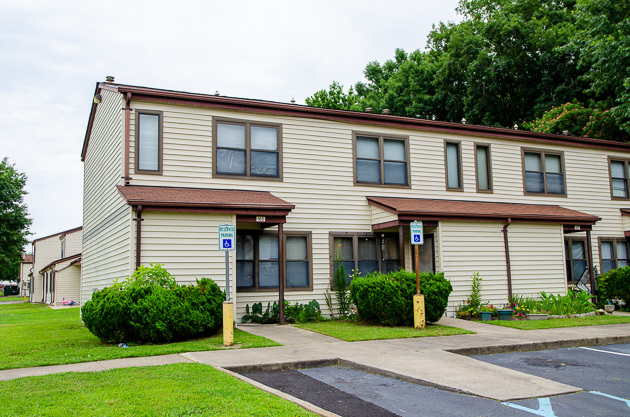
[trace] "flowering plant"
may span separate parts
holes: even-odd
[[[496,308],[491,304],[492,305],[485,304],[480,307],[480,312],[489,312],[493,314],[496,314]]]

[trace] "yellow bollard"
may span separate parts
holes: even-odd
[[[225,301],[223,304],[223,346],[232,346],[234,342],[233,313],[233,301]]]
[[[28,297],[24,296],[23,297],[23,302],[26,302],[26,298]]]
[[[414,328],[420,330],[425,330],[425,309],[424,296],[421,294],[416,294],[413,296],[414,310]]]

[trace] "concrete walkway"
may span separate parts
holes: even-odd
[[[233,372],[290,368],[295,369],[335,364],[397,378],[402,380],[502,401],[556,395],[581,391],[580,380],[571,386],[511,370],[470,358],[465,355],[622,343],[630,343],[630,324],[579,327],[524,331],[445,317],[439,323],[443,325],[464,328],[477,334],[358,342],[347,342],[286,325],[238,325],[240,330],[265,337],[284,345],[275,347],[197,352],[141,358],[131,358],[75,364],[0,371],[0,380],[8,380],[22,377],[74,371],[84,372],[125,367],[161,365],[182,362],[198,362]]]

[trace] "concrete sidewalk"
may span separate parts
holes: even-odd
[[[295,369],[335,364],[396,378],[402,380],[502,401],[555,395],[581,391],[578,380],[573,387],[472,359],[465,355],[619,343],[630,343],[630,324],[580,327],[525,331],[444,317],[439,324],[472,330],[477,334],[356,342],[347,342],[287,325],[238,325],[240,330],[265,337],[283,344],[283,346],[252,349],[234,349],[140,358],[131,358],[75,364],[0,371],[0,380],[64,372],[84,372],[126,367],[159,365],[193,361],[236,372],[290,368]]]

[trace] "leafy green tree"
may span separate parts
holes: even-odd
[[[306,104],[309,106],[333,109],[350,110],[362,110],[358,102],[358,97],[354,92],[352,87],[350,87],[348,93],[344,93],[343,88],[337,81],[333,81],[328,90],[322,90],[318,91],[310,97],[306,98]]]
[[[621,130],[615,118],[610,110],[605,110],[593,109],[586,107],[579,103],[566,103],[562,105],[554,107],[532,122],[525,123],[524,127],[532,131],[556,134],[568,134],[574,136],[580,136],[603,139],[629,140],[628,132]]]
[[[27,216],[27,207],[23,200],[25,193],[24,189],[27,179],[26,175],[17,171],[13,165],[9,164],[6,156],[0,163],[0,280],[14,280],[18,278],[23,247],[28,243],[26,238],[31,221]]]
[[[580,78],[588,84],[586,91],[591,101],[588,107],[595,108],[611,109],[611,113],[620,127],[626,132],[630,132],[630,2],[614,0],[578,0],[575,11],[577,29],[570,43],[571,48],[581,50],[578,61],[579,65],[583,72]]]

